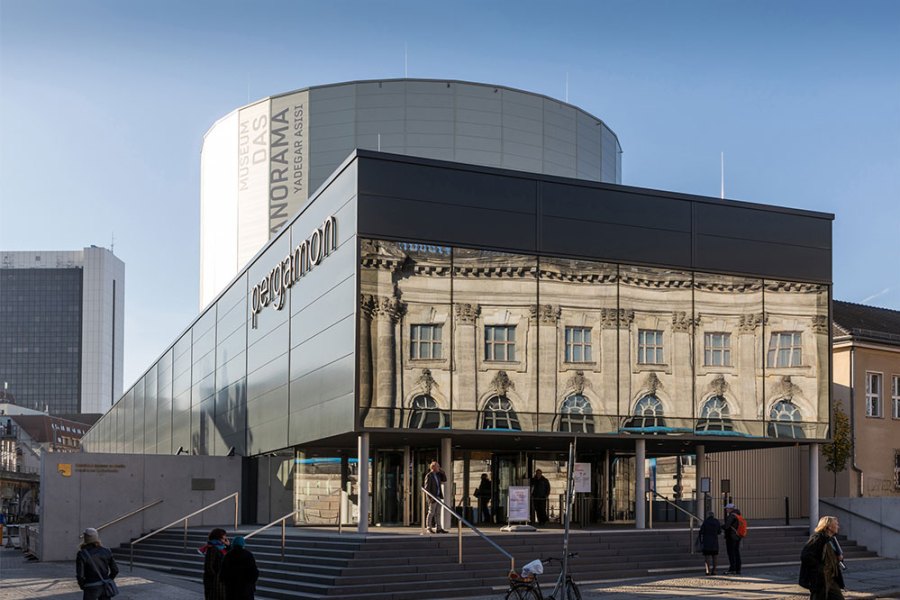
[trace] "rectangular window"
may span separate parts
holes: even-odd
[[[882,401],[882,374],[878,373],[866,373],[866,415],[870,417],[882,417],[881,409]]]
[[[659,330],[645,330],[641,329],[638,333],[638,364],[664,364],[663,345],[663,331]]]
[[[893,418],[900,419],[900,375],[894,375],[892,378],[892,396]]]
[[[709,332],[704,334],[704,364],[707,366],[731,366],[731,362],[730,333],[716,332]]]
[[[516,326],[485,326],[485,361],[516,361],[516,348],[515,346]]]
[[[796,367],[801,366],[801,333],[788,331],[786,332],[773,332],[771,335],[767,359],[767,366],[771,368]]]
[[[410,334],[410,358],[415,360],[418,359],[440,359],[442,356],[442,325],[426,324],[421,324],[417,325],[411,325]]]
[[[591,329],[584,327],[565,327],[565,362],[570,363],[592,362]]]

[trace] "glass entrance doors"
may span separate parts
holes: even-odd
[[[402,525],[404,510],[404,451],[388,450],[381,450],[376,452],[375,468],[373,517],[375,525]]]

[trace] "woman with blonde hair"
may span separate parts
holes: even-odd
[[[839,531],[839,520],[833,516],[823,516],[819,521],[812,535],[801,552],[801,566],[799,578],[799,584],[810,591],[810,600],[845,600],[841,590],[842,577],[838,558],[830,541]]]

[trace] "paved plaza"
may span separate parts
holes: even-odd
[[[584,600],[673,599],[682,600],[686,598],[757,600],[769,599],[800,600],[809,597],[796,585],[797,565],[748,568],[742,577],[724,576],[710,577],[661,574],[657,577],[593,583],[580,582]],[[82,597],[74,578],[74,562],[34,562],[26,560],[20,550],[0,547],[0,600],[78,600]],[[195,600],[203,597],[201,583],[140,568],[129,571],[127,565],[120,565],[121,571],[117,579],[121,592],[117,598],[124,600]],[[849,562],[845,577],[850,591],[845,596],[850,599],[900,598],[900,561],[888,559],[863,559]],[[504,596],[500,590],[495,594],[474,600],[496,600]]]

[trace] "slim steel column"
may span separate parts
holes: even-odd
[[[370,508],[369,503],[370,484],[369,477],[369,432],[364,432],[359,435],[358,440],[358,506],[359,508],[358,533],[368,533],[369,513]]]
[[[645,478],[645,440],[638,438],[635,442],[635,529],[645,529],[645,511],[646,501]]]

